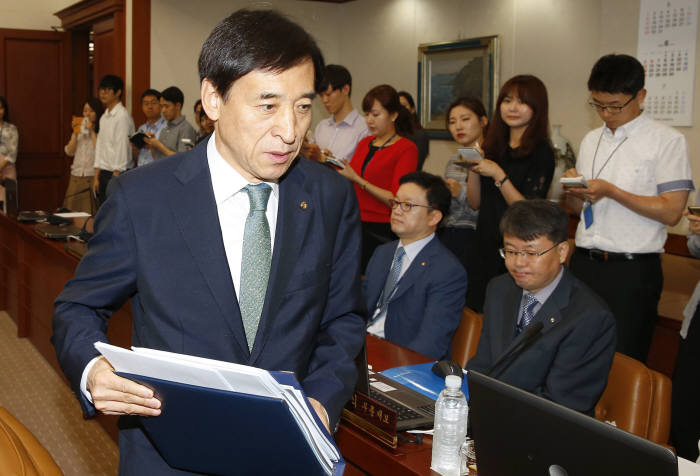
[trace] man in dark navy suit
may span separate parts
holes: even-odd
[[[221,22],[204,44],[199,61],[202,107],[216,123],[212,137],[193,149],[123,175],[112,181],[109,197],[96,219],[96,233],[74,276],[56,300],[53,341],[61,365],[88,416],[96,413],[159,416],[160,403],[149,389],[119,377],[93,347],[94,341],[106,341],[107,319],[129,299],[133,310],[133,345],[195,355],[276,370],[293,370],[322,421],[332,429],[354,388],[356,372],[353,360],[363,344],[365,323],[359,283],[360,242],[359,213],[353,189],[337,173],[316,162],[295,160],[311,120],[311,104],[324,62],[316,43],[301,27],[273,11],[240,10]],[[127,416],[120,421],[120,473],[125,474],[169,474],[176,472],[165,463],[141,429]]]
[[[605,387],[615,351],[616,334],[613,315],[602,300],[584,284],[572,275],[564,265],[569,250],[568,235],[568,214],[557,204],[543,199],[519,201],[509,207],[503,216],[500,227],[505,242],[500,251],[509,272],[491,280],[487,289],[484,311],[484,322],[476,355],[467,364],[467,369],[485,372],[497,363],[511,345],[524,341],[525,346],[521,352],[512,354],[490,371],[493,376],[505,382],[578,411],[591,414]],[[542,329],[530,339],[527,329],[538,323],[542,323]]]
[[[451,202],[451,194],[442,178],[420,171],[410,173],[402,177],[395,198],[392,202],[391,229],[400,239],[378,247],[373,254],[368,264],[363,285],[364,297],[371,316],[367,331],[437,359],[449,358],[451,353],[451,341],[461,319],[467,283],[466,272],[459,261],[435,236],[435,230],[448,212]]]

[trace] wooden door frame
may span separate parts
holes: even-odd
[[[150,55],[151,47],[150,43],[151,21],[151,0],[132,0],[132,67],[131,82],[132,100],[131,109],[136,125],[145,121],[141,108],[140,94],[150,86]],[[126,80],[126,9],[125,0],[83,0],[54,14],[61,20],[61,25],[65,30],[84,29],[86,25],[107,16],[114,16],[116,30],[119,43],[119,75]],[[125,102],[127,94],[123,95]]]

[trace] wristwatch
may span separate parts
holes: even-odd
[[[506,175],[499,181],[494,180],[494,185],[498,188],[500,189],[504,183],[508,180],[509,177]]]

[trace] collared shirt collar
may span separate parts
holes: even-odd
[[[543,305],[551,295],[558,285],[562,278],[564,268],[561,264],[560,270],[557,276],[547,285],[536,293],[535,292],[534,296],[539,303],[539,306]],[[528,291],[523,290],[523,298]]]
[[[212,133],[207,145],[207,158],[210,170],[212,185],[217,206],[221,205],[224,202],[240,191],[244,187],[250,183],[222,157],[216,146],[216,132]],[[273,195],[279,200],[279,184],[274,182],[265,182],[271,186]]]
[[[116,115],[119,111],[120,107],[124,109],[125,109],[121,101],[120,101],[115,104],[115,105],[111,110],[109,109],[105,109],[104,114],[105,114],[111,117]]]
[[[431,233],[431,234],[423,238],[404,246],[400,240],[396,248],[403,247],[407,257],[409,263],[413,261],[423,248],[435,237],[435,233]]]
[[[644,112],[642,113],[630,121],[616,128],[614,135],[612,131],[606,124],[604,127],[604,133],[607,139],[613,137],[617,139],[630,136],[633,132],[641,126],[648,118]]]
[[[171,121],[168,121],[168,125],[171,126],[176,126],[180,124],[184,121],[185,121],[185,115],[181,115],[175,119]]]
[[[357,109],[353,108],[340,123],[337,124],[337,126],[341,126],[342,124],[346,124],[349,126],[353,126],[356,121],[360,115]],[[331,125],[336,125],[335,117],[332,115],[327,119]]]

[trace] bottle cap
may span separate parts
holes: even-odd
[[[454,375],[449,375],[445,377],[445,383],[447,388],[454,389],[459,389],[461,386],[462,379],[458,376]]]

